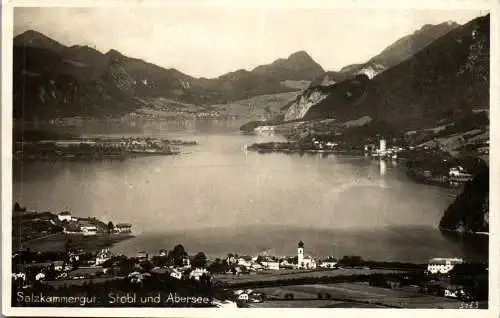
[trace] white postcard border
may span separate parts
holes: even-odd
[[[2,314],[7,316],[108,317],[202,317],[213,316],[222,317],[275,316],[290,314],[299,316],[312,315],[316,317],[333,317],[340,315],[347,317],[367,316],[374,318],[379,317],[416,315],[421,316],[439,315],[443,317],[500,317],[500,281],[499,277],[500,241],[499,230],[500,222],[498,212],[500,201],[499,195],[490,195],[489,278],[489,310],[395,309],[287,309],[283,308],[267,309],[240,309],[152,308],[73,308],[11,307],[11,286],[12,180],[12,49],[13,29],[13,8],[22,6],[51,7],[61,6],[68,7],[119,6],[206,6],[259,7],[334,8],[370,8],[459,9],[482,9],[489,10],[491,15],[490,68],[490,123],[500,121],[500,79],[499,59],[500,21],[500,2],[491,0],[442,0],[438,1],[424,0],[417,1],[405,0],[386,0],[374,2],[365,0],[335,1],[318,0],[300,1],[294,0],[290,1],[280,0],[268,1],[204,0],[178,1],[144,0],[140,1],[130,0],[113,1],[107,0],[26,0],[6,1],[2,0],[2,44],[1,67],[2,73],[1,116],[2,122],[2,229]],[[490,125],[490,194],[500,193],[500,157],[500,126]]]

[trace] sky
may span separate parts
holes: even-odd
[[[437,24],[451,20],[463,24],[486,13],[478,10],[429,10],[383,9],[297,8],[185,7],[147,7],[27,8],[14,8],[14,36],[30,29],[38,31],[66,45],[88,45],[104,53],[113,48],[128,56],[139,58],[166,68],[175,68],[191,76],[212,78],[237,69],[251,69],[262,64],[268,64],[279,58],[285,58],[294,52],[304,50],[326,70],[338,70],[347,65],[366,61],[400,38],[414,32],[426,24]]]

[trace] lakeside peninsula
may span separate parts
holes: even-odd
[[[29,211],[24,207],[22,207],[16,202],[14,206],[12,218],[12,247],[14,251],[28,249],[39,251],[63,251],[69,247],[74,248],[82,248],[88,250],[97,250],[134,237],[132,230],[132,224],[124,223],[119,223],[115,224],[111,221],[107,223],[94,217],[76,217],[72,215],[70,211],[64,211],[56,214],[48,211],[43,212],[33,211]]]

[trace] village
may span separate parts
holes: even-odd
[[[292,142],[269,142],[249,145],[246,149],[257,151],[261,153],[271,152],[298,153],[343,154],[368,157],[381,162],[381,174],[385,173],[386,162],[401,162],[406,166],[409,176],[420,182],[456,187],[464,184],[472,180],[479,166],[484,162],[482,158],[487,158],[489,151],[489,141],[476,143],[473,155],[464,157],[450,155],[442,144],[438,142],[430,143],[424,143],[414,146],[395,138],[390,142],[384,138],[379,138],[377,143],[368,143],[361,145],[337,142],[319,137],[313,137],[310,141]]]
[[[70,288],[95,288],[101,284],[134,290],[144,290],[160,281],[173,288],[183,288],[187,285],[196,290],[202,289],[212,300],[212,307],[248,307],[270,302],[275,305],[281,301],[309,301],[311,297],[315,300],[330,301],[339,297],[346,301],[361,301],[357,298],[369,293],[365,290],[388,290],[406,299],[418,298],[427,305],[431,302],[445,306],[456,306],[459,301],[484,301],[484,280],[488,272],[487,265],[466,262],[461,258],[433,258],[426,264],[413,264],[397,262],[366,261],[357,256],[332,257],[313,257],[305,253],[305,243],[299,240],[296,255],[278,257],[264,254],[251,256],[228,253],[225,258],[209,259],[202,251],[190,256],[182,245],[178,244],[168,251],[164,249],[152,254],[141,250],[134,256],[114,255],[108,247],[95,252],[86,251],[82,248],[66,247],[65,251],[35,252],[25,249],[14,252],[12,256],[12,287],[24,292],[52,289],[56,292]],[[131,233],[131,224],[118,224],[108,229],[114,233]],[[343,284],[349,288],[356,288],[358,294],[338,295],[338,284]],[[90,228],[83,224],[82,236],[93,236],[102,231],[101,227]],[[71,215],[64,213],[57,215],[64,224],[74,222]],[[310,286],[331,286],[331,291],[320,289]],[[293,292],[294,288],[307,288],[299,292]],[[67,230],[65,235],[76,235]],[[376,302],[385,303],[380,299]]]

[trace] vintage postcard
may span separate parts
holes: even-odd
[[[427,2],[299,1],[244,2],[238,1],[88,2],[12,1],[2,6],[2,260],[2,311],[7,316],[231,316],[293,313],[321,315],[401,315],[405,309],[446,309],[438,314],[498,317],[498,241],[494,213],[498,198],[489,194],[496,191],[498,161],[490,145],[496,134],[489,122],[498,119],[498,1],[431,1]]]

